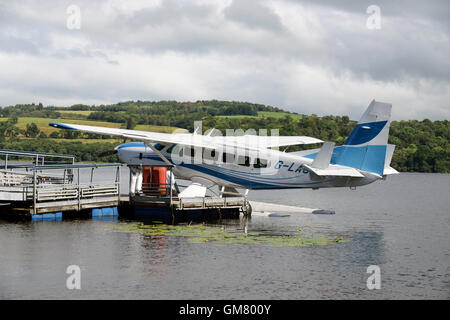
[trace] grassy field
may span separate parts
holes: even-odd
[[[21,129],[25,130],[27,124],[35,123],[40,131],[44,132],[47,135],[55,131],[60,131],[60,129],[53,128],[48,125],[51,122],[69,123],[83,125],[97,126],[113,128],[120,128],[121,124],[101,121],[80,120],[70,119],[57,119],[47,118],[25,117],[19,117],[16,126]],[[171,133],[178,128],[174,127],[165,126],[145,125],[137,125],[135,129],[143,131],[151,131],[158,132]],[[6,121],[6,118],[0,118],[0,121]]]
[[[282,118],[286,116],[290,116],[296,120],[301,119],[303,115],[292,114],[284,112],[278,112],[258,111],[258,116],[238,115],[232,115],[228,116],[226,115],[218,116],[215,117],[219,118],[232,118],[236,119],[249,118],[266,118],[270,117],[277,118]]]
[[[71,139],[55,138],[57,139],[52,139],[52,141],[56,141],[75,142],[81,142],[84,144],[96,143],[100,142],[115,143],[120,144],[122,143],[124,139],[120,138],[114,139]],[[30,138],[22,138],[25,139],[32,139]]]
[[[101,143],[114,143],[118,145],[123,143],[124,139],[123,138],[109,139],[84,139],[82,138],[78,139],[74,139],[54,138],[46,138],[52,141],[59,142],[80,142],[84,144]],[[35,140],[35,138],[20,137],[21,141],[30,140]]]
[[[188,130],[178,128],[176,127],[166,126],[146,125],[136,125],[135,130],[146,131],[158,132],[165,133],[172,133],[175,129],[186,131]]]
[[[119,128],[121,124],[117,123],[113,123],[97,121],[80,120],[68,119],[58,119],[46,118],[26,117],[18,118],[18,122],[16,126],[21,129],[26,130],[26,125],[28,124],[35,123],[39,129],[41,131],[48,135],[55,131],[59,131],[60,129],[53,128],[48,125],[51,122],[57,122],[77,124],[83,125],[100,126],[115,128]]]
[[[259,112],[258,113],[258,117],[263,117],[267,118],[269,117],[278,118],[282,118],[286,116],[290,116],[296,120],[300,119],[304,116],[297,114],[293,114],[282,112],[269,112],[261,111]]]
[[[58,112],[62,114],[78,114],[86,116],[88,116],[94,111],[88,110],[55,110]]]

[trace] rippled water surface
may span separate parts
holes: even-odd
[[[251,220],[226,220],[219,223],[194,223],[174,227],[145,225],[138,221],[114,220],[77,220],[57,222],[0,222],[0,298],[56,298],[121,299],[125,298],[148,299],[322,299],[384,299],[405,298],[422,299],[450,297],[450,202],[449,197],[450,175],[430,174],[402,174],[353,191],[348,189],[250,191],[250,198],[259,201],[335,210],[335,215],[292,214],[286,217],[253,216]],[[81,269],[81,290],[67,290],[66,285],[66,267],[77,264]],[[366,272],[369,265],[379,265],[381,272],[381,290],[367,290],[366,281],[370,275]]]

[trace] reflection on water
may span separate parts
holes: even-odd
[[[324,208],[336,210],[336,215],[291,215],[287,217],[273,217],[255,216],[247,221],[243,219],[175,225],[153,224],[119,219],[97,220],[67,220],[60,222],[0,222],[0,298],[65,298],[208,299],[239,298],[250,299],[356,298],[360,299],[405,298],[449,298],[449,217],[447,196],[442,192],[450,183],[450,175],[426,175],[404,174],[388,181],[352,191],[339,189],[313,191],[305,190],[257,191],[250,194],[253,200]],[[81,267],[81,290],[66,290],[66,267],[73,264]],[[382,284],[380,290],[368,290],[366,285],[368,265],[380,265]],[[325,239],[323,243],[302,243],[297,239]]]
[[[346,252],[347,256],[347,260],[349,264],[359,264],[364,266],[375,265],[381,265],[385,263],[385,258],[384,251],[385,249],[383,241],[383,235],[381,232],[369,231],[363,232],[357,232],[352,235],[352,244],[349,248],[348,252]]]

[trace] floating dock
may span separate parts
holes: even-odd
[[[11,218],[30,218],[34,220],[53,217],[57,219],[61,217],[63,212],[84,212],[88,210],[110,208],[117,211],[120,201],[120,163],[108,164],[87,164],[75,163],[75,156],[70,155],[39,153],[10,150],[0,150],[0,156],[4,156],[4,162],[0,169],[0,213],[4,216]],[[107,180],[97,181],[94,173],[97,168],[115,168],[116,175]],[[82,175],[86,177],[87,181],[80,180]],[[12,157],[18,161],[11,162]],[[65,159],[66,163],[60,163]]]
[[[4,217],[36,220],[61,219],[63,215],[73,217],[87,215],[94,217],[107,216],[135,216],[141,218],[171,218],[172,220],[185,217],[189,215],[205,218],[239,217],[241,213],[248,214],[249,202],[245,196],[209,196],[193,198],[180,198],[174,190],[172,182],[166,183],[143,183],[141,192],[134,194],[121,194],[121,186],[120,175],[122,164],[118,163],[106,164],[94,164],[76,163],[74,155],[36,153],[10,150],[0,150],[0,156],[4,155],[4,165],[0,167],[0,214]],[[104,168],[109,168],[108,175],[97,174],[96,171]],[[19,160],[27,158],[32,162],[11,162],[12,157]],[[54,159],[69,161],[69,163],[54,163]],[[171,167],[166,166],[170,174]],[[112,168],[116,174],[111,175]]]
[[[130,198],[128,203],[122,202],[120,207],[128,206],[132,209],[124,212],[133,212],[134,216],[143,219],[155,219],[170,220],[174,221],[194,219],[210,219],[233,218],[239,218],[240,214],[249,214],[246,210],[249,204],[248,200],[244,197],[229,197],[209,196],[193,198],[180,198],[175,196],[169,197],[155,197],[144,195],[138,195]]]

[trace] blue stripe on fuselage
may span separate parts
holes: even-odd
[[[146,147],[146,144],[143,142],[130,142],[123,144],[117,147],[119,149],[131,147]]]
[[[235,184],[242,186],[246,188],[257,189],[279,189],[288,188],[303,187],[301,186],[307,187],[311,185],[317,185],[323,182],[316,182],[294,183],[278,182],[271,181],[271,178],[257,177],[260,180],[265,180],[269,183],[263,183],[250,179],[250,177],[238,177],[225,173],[223,168],[215,167],[216,170],[213,170],[202,165],[194,164],[188,164],[184,163],[178,166],[185,167],[192,170],[198,171]],[[156,155],[145,155],[144,158],[157,161],[163,161]],[[234,172],[237,174],[240,174],[239,170]]]

